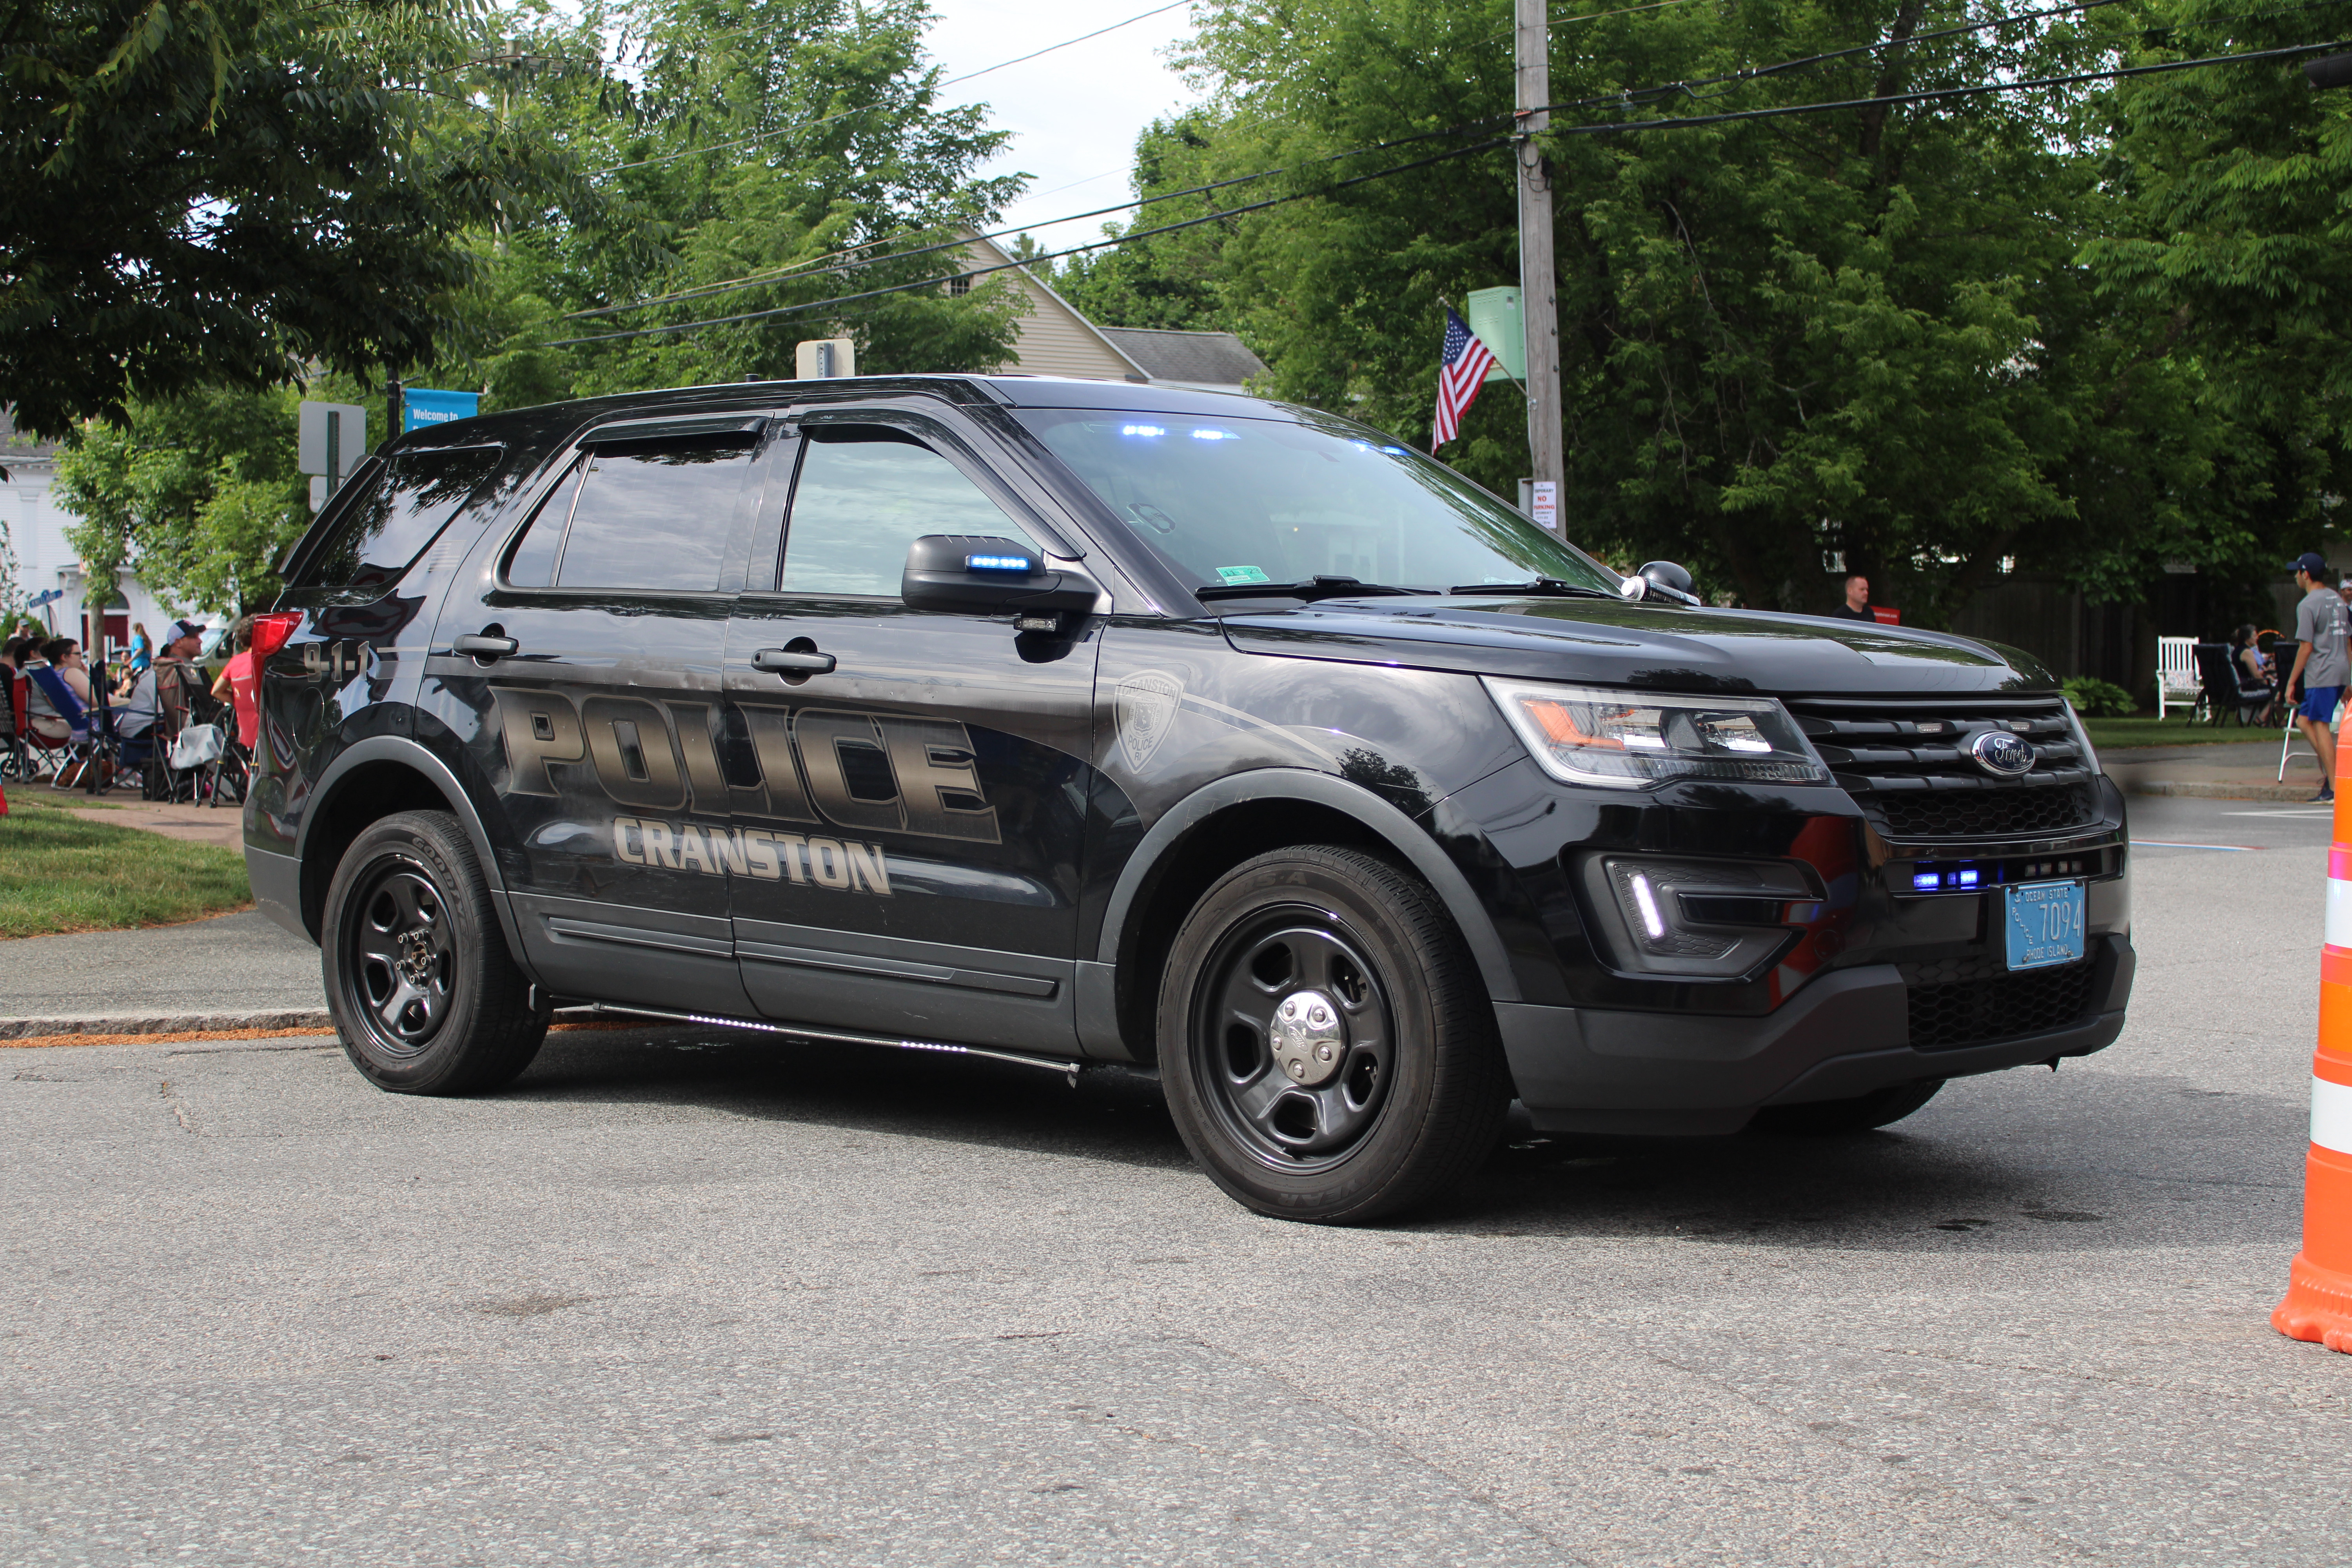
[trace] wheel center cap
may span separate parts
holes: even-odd
[[[1277,1068],[1293,1081],[1309,1087],[1322,1084],[1338,1072],[1346,1050],[1345,1026],[1339,1007],[1326,993],[1304,989],[1285,998],[1276,1011],[1271,1048]]]
[[[435,967],[434,956],[429,937],[423,931],[413,931],[403,934],[400,939],[401,952],[399,963],[403,976],[412,984],[423,989],[431,982]]]

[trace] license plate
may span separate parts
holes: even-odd
[[[2011,886],[2004,889],[2007,968],[2014,972],[2082,961],[2085,952],[2086,890],[2082,880]]]

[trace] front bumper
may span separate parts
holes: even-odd
[[[2121,1031],[2136,960],[2126,935],[2112,932],[2089,939],[2087,998],[2075,1021],[2061,1028],[1928,1050],[1913,1046],[1909,991],[1895,963],[1865,964],[1822,974],[1769,1016],[1727,1016],[1497,1003],[1495,1010],[1519,1098],[1540,1131],[1715,1134],[1738,1131],[1762,1106],[1846,1099],[1895,1084],[1993,1071],[2095,1052],[2112,1043]]]

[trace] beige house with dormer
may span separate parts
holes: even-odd
[[[1244,394],[1248,378],[1265,373],[1265,365],[1234,333],[1101,327],[1091,321],[1028,268],[988,238],[973,235],[967,251],[980,277],[1006,277],[1025,295],[1028,304],[1017,321],[1016,358],[1003,370],[1033,374],[1108,380]],[[976,279],[969,275],[949,280],[950,293],[967,292]]]

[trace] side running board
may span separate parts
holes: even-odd
[[[727,1016],[597,1003],[588,1005],[591,1012],[623,1016],[636,1016],[764,1032],[814,1043],[838,1043],[982,1058],[1066,1075],[1074,1086],[1078,1075],[1088,1064],[1080,1061],[1038,1057],[988,1047],[887,1037],[847,1031],[786,1025]]]

